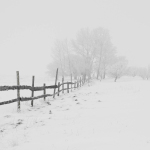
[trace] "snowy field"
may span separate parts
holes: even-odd
[[[133,78],[123,77],[116,82],[113,82],[113,79],[107,79],[101,82],[94,80],[90,83],[90,86],[87,84],[71,93],[62,95],[54,100],[50,97],[45,100],[39,99],[34,101],[34,108],[30,107],[30,102],[21,102],[21,113],[16,113],[17,103],[0,106],[0,150],[77,150],[150,150],[150,109],[150,82],[137,77]],[[1,92],[0,97],[0,101],[16,98],[16,90],[13,98],[10,91],[6,92]],[[1,85],[12,85],[15,84],[10,82],[7,84],[1,81]],[[43,85],[43,80],[42,83],[36,83],[42,85]],[[28,95],[31,96],[31,91]],[[32,81],[28,84],[31,85]]]

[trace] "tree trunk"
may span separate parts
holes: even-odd
[[[99,71],[98,69],[97,75],[96,79],[97,78],[98,81],[99,75]]]
[[[101,62],[101,57],[100,55],[99,61],[97,73],[97,80],[99,77],[100,68]]]
[[[105,71],[104,70],[103,77],[104,80],[106,75]]]
[[[117,77],[116,75],[114,82],[116,82],[117,78]]]

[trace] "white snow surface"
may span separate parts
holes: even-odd
[[[142,80],[139,78],[124,77],[115,82],[111,79],[107,79],[102,81],[93,80],[90,85],[86,84],[78,89],[74,90],[68,94],[62,94],[54,99],[50,97],[45,100],[39,99],[34,101],[34,107],[30,107],[30,102],[21,102],[21,113],[16,112],[17,107],[17,103],[0,106],[0,150],[73,150],[150,150],[150,81]],[[4,95],[9,97],[9,90]],[[0,95],[0,101],[3,101],[3,97]]]

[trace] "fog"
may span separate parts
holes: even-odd
[[[47,70],[47,66],[52,60],[50,49],[53,47],[55,39],[63,39],[65,38],[70,39],[75,37],[77,32],[82,28],[87,27],[91,29],[98,27],[102,27],[107,28],[110,32],[113,44],[117,47],[117,53],[126,57],[129,63],[129,65],[147,67],[150,62],[149,56],[150,52],[149,38],[150,32],[150,19],[149,1],[147,0],[114,0],[116,1],[108,0],[78,0],[74,1],[68,0],[29,0],[22,1],[18,0],[7,0],[3,1],[0,1],[0,52],[0,74],[14,74],[19,70],[22,74],[33,75],[44,75]]]

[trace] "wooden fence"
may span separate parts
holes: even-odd
[[[55,85],[46,86],[45,82],[42,87],[34,87],[34,75],[32,78],[32,86],[22,85],[20,85],[19,78],[19,71],[16,72],[17,80],[17,86],[0,86],[0,91],[17,90],[17,98],[15,99],[10,100],[2,102],[0,102],[0,105],[3,105],[12,103],[17,102],[17,110],[20,111],[20,102],[27,101],[31,100],[31,106],[33,106],[33,100],[41,98],[45,98],[44,99],[49,96],[53,96],[54,99],[56,95],[59,96],[62,91],[63,94],[65,90],[66,90],[68,94],[70,89],[72,92],[72,90],[82,86],[86,81],[86,79],[82,77],[78,78],[77,80],[73,82],[72,80],[72,76],[71,74],[71,78],[70,82],[64,82],[64,76],[62,79],[62,83],[58,82],[58,84],[57,85],[58,75],[58,68],[56,72]],[[31,97],[21,97],[20,94],[20,90],[30,90],[31,92]],[[43,91],[43,95],[38,96],[34,96],[34,92],[36,91]],[[54,93],[52,94],[46,94],[46,89],[54,89]],[[65,85],[67,85],[66,89],[65,86]]]

